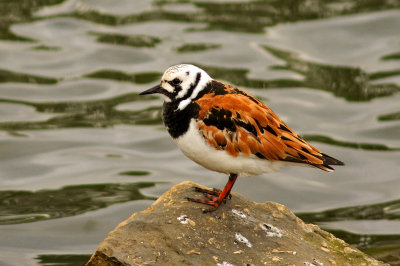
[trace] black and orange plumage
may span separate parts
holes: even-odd
[[[162,78],[161,84],[141,93],[146,94],[159,93],[165,95],[165,100],[163,108],[163,119],[168,131],[184,154],[194,161],[207,168],[212,170],[229,174],[228,182],[222,191],[216,189],[212,190],[196,189],[206,195],[206,200],[188,198],[189,200],[213,206],[209,211],[214,210],[228,197],[238,175],[254,175],[275,170],[286,164],[290,164],[315,167],[330,172],[335,170],[329,165],[344,165],[342,162],[321,152],[303,139],[286,125],[274,112],[258,99],[243,90],[222,82],[214,80],[203,70],[192,65],[178,65],[167,69]]]
[[[327,155],[322,153],[299,136],[286,125],[275,113],[262,102],[253,96],[242,90],[227,84],[215,80],[209,92],[205,94],[194,102],[200,106],[200,110],[197,122],[199,129],[208,143],[217,150],[224,150],[232,156],[238,156],[240,153],[246,156],[254,155],[259,158],[271,161],[283,161],[304,164],[308,164],[326,171],[331,171],[334,169],[328,165],[343,165],[343,163]]]

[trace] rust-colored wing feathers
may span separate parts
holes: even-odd
[[[238,156],[240,153],[246,156],[254,155],[261,159],[265,159],[271,161],[284,161],[311,165],[327,171],[334,171],[329,165],[343,165],[343,163],[322,153],[317,149],[309,144],[288,127],[285,123],[280,120],[275,113],[259,100],[244,91],[224,83],[215,81],[216,90],[211,89],[210,91],[195,101],[200,106],[200,110],[198,120],[198,128],[208,143],[217,150],[224,150],[232,156]]]

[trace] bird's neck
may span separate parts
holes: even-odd
[[[173,138],[177,138],[181,136],[186,133],[189,128],[190,122],[192,118],[196,119],[198,117],[199,109],[199,105],[195,103],[191,102],[182,110],[178,109],[179,102],[164,102],[163,109],[163,121],[169,133]]]

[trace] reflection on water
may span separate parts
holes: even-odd
[[[98,36],[97,41],[99,42],[120,45],[124,45],[136,47],[153,47],[162,41],[159,38],[155,37],[142,35],[134,36],[130,36],[119,34],[113,34],[97,33],[93,32],[92,35],[97,36]]]
[[[87,255],[83,254],[82,255],[74,254],[41,254],[36,257],[37,262],[41,265],[46,266],[74,266],[85,265],[88,260],[90,259],[91,255]]]
[[[384,60],[400,60],[400,52],[398,52],[394,53],[388,54],[382,57],[381,59]]]
[[[70,102],[48,103],[38,103],[15,100],[6,100],[0,99],[0,103],[3,102],[22,104],[34,107],[39,112],[62,114],[64,115],[51,118],[46,121],[30,122],[0,122],[0,129],[12,131],[31,129],[44,129],[65,128],[88,127],[105,127],[117,124],[161,124],[161,107],[151,107],[136,111],[120,111],[113,108],[122,103],[137,101],[139,98],[143,101],[137,93],[132,93],[104,100],[100,100],[83,102]],[[156,97],[147,97],[148,101]]]
[[[44,77],[33,75],[21,73],[17,73],[15,72],[2,69],[0,69],[0,83],[13,82],[25,83],[42,84],[54,84],[58,82],[58,80],[53,78]]]
[[[158,81],[161,77],[161,73],[154,72],[144,73],[138,73],[128,74],[123,72],[111,70],[103,70],[92,73],[91,73],[84,76],[90,78],[107,79],[119,81],[125,81],[134,83],[139,84],[145,84]]]
[[[308,141],[311,141],[324,143],[343,147],[350,148],[367,150],[386,151],[399,151],[400,147],[392,148],[387,146],[383,144],[361,143],[351,142],[347,142],[336,140],[326,136],[316,135],[302,135],[302,137]]]
[[[396,112],[396,113],[387,114],[379,116],[378,119],[381,121],[385,121],[400,120],[400,112]]]
[[[118,184],[97,184],[69,186],[56,190],[40,190],[35,192],[29,191],[0,191],[0,225],[33,222],[41,220],[59,218],[72,216],[107,207],[113,204],[136,200],[151,199],[156,199],[142,195],[139,190],[143,188],[154,186],[154,183],[142,183]]]
[[[396,219],[400,220],[400,200],[393,201],[376,204],[349,207],[331,210],[326,211],[317,213],[298,213],[297,215],[302,218],[306,222],[323,222],[334,221],[347,220],[345,221],[354,220],[362,220],[369,219],[373,220],[378,219],[384,219],[391,220]]]
[[[329,91],[334,93],[337,97],[343,97],[350,101],[363,101],[372,99],[376,97],[380,97],[389,96],[396,92],[400,91],[400,87],[395,84],[383,84],[375,85],[371,84],[368,74],[359,68],[333,66],[315,63],[299,59],[299,58],[291,53],[266,46],[264,48],[276,56],[282,59],[286,62],[286,66],[277,66],[276,69],[290,70],[304,76],[304,80],[298,83],[298,87],[306,87]],[[387,76],[393,76],[400,75],[400,73],[391,73]],[[376,76],[374,80],[379,79]]]
[[[221,48],[221,45],[215,44],[202,43],[198,43],[196,44],[185,44],[177,48],[177,52],[182,53],[198,52],[213,49]]]
[[[139,97],[138,92],[157,84],[166,66],[183,62],[197,64],[216,78],[250,90],[273,107],[309,141],[322,143],[349,163],[335,174],[335,183],[313,179],[307,174],[292,174],[303,180],[306,187],[292,190],[294,177],[284,171],[278,189],[289,192],[306,191],[300,217],[309,222],[317,223],[331,232],[379,259],[400,265],[400,232],[384,223],[398,221],[400,201],[392,199],[399,181],[394,166],[398,166],[400,107],[398,103],[400,87],[400,57],[398,41],[388,28],[398,25],[396,10],[400,7],[400,0],[326,1],[310,0],[258,1],[182,1],[168,0],[140,1],[122,0],[116,5],[107,1],[75,0],[16,0],[0,2],[0,49],[4,49],[0,55],[0,153],[5,169],[0,177],[0,185],[7,188],[0,191],[0,229],[10,227],[17,232],[30,231],[29,226],[55,222],[67,231],[77,226],[67,224],[75,216],[95,210],[101,213],[123,203],[140,199],[155,199],[138,191],[146,187],[155,189],[150,195],[159,196],[163,191],[153,188],[157,181],[174,183],[198,175],[210,184],[215,178],[208,176],[177,155],[166,133],[157,135],[161,123],[161,101],[155,96]],[[324,57],[328,43],[314,44],[305,35],[298,51],[288,44],[298,44],[274,26],[303,27],[303,32],[328,32],[342,48],[340,55],[362,54],[358,58],[372,58],[370,66],[362,60],[352,63],[334,63]],[[88,255],[64,255],[45,247],[41,251],[33,244],[40,265],[79,265],[87,261]],[[318,205],[307,205],[321,189],[329,196],[343,190],[347,198],[336,202],[328,196]],[[112,169],[97,185],[89,178],[99,173],[98,168],[103,162]],[[274,200],[290,203],[303,201],[289,193]],[[108,231],[98,233],[99,239],[88,241],[93,249]],[[353,208],[346,199],[366,203]],[[361,38],[368,33],[376,43],[369,43]],[[58,148],[47,153],[46,142]],[[346,45],[342,38],[357,44],[357,48]],[[66,180],[65,176],[87,184],[82,185]],[[373,226],[378,223],[376,232],[369,232],[366,228]],[[359,35],[353,36],[347,27],[353,27]],[[320,53],[311,54],[302,48],[307,47]],[[271,35],[281,37],[278,42],[271,41]],[[30,243],[22,243],[21,248],[31,248]],[[393,232],[387,234],[384,227],[389,227]],[[18,254],[19,247],[9,247]],[[278,184],[269,179],[268,186]],[[83,168],[82,172],[74,171],[76,167]],[[43,168],[41,176],[34,173]],[[332,205],[345,207],[332,209]],[[75,251],[89,253],[93,250]],[[84,161],[77,167],[77,160]],[[72,177],[64,172],[73,172]]]

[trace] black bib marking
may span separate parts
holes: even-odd
[[[173,138],[177,138],[184,134],[188,130],[190,123],[191,118],[197,118],[199,113],[200,108],[199,108],[198,104],[194,103],[190,103],[184,110],[178,110],[179,102],[167,102],[169,103],[164,103],[163,108],[163,119],[164,123],[167,128],[169,133]]]

